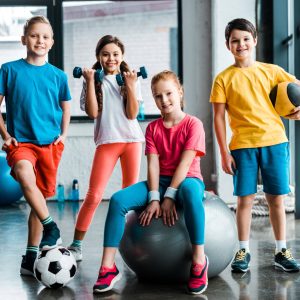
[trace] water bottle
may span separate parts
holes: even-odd
[[[75,179],[73,180],[72,189],[72,195],[71,200],[75,201],[79,201],[79,184],[77,179]]]
[[[65,200],[64,193],[64,186],[62,184],[58,184],[57,189],[57,199],[59,202],[63,202]]]
[[[145,115],[144,106],[144,102],[142,101],[140,102],[139,103],[139,112],[137,118],[139,121],[145,120]]]

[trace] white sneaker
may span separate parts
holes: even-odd
[[[82,261],[83,256],[82,255],[82,249],[81,247],[69,246],[67,249],[72,253],[74,257],[77,262],[80,261]]]

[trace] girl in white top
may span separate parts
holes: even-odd
[[[110,35],[106,35],[100,39],[96,47],[96,55],[97,61],[91,69],[85,68],[83,70],[84,83],[80,101],[81,103],[81,109],[85,110],[88,116],[95,119],[94,138],[96,145],[96,149],[91,172],[88,192],[79,212],[75,228],[74,239],[72,243],[68,248],[72,251],[77,261],[82,260],[82,250],[81,252],[82,241],[90,225],[97,207],[101,201],[106,186],[109,179],[119,158],[122,170],[122,189],[137,182],[139,174],[142,148],[142,142],[144,142],[144,136],[136,118],[138,113],[139,105],[139,101],[142,101],[140,85],[137,79],[137,73],[131,70],[123,59],[124,51],[124,45],[118,38]],[[102,82],[95,82],[94,76],[96,69],[103,69],[105,75]],[[121,72],[124,77],[125,85],[121,87],[118,86],[115,75]]]

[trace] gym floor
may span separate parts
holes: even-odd
[[[267,217],[253,217],[250,245],[252,257],[251,270],[244,274],[232,274],[229,266],[218,276],[209,280],[208,288],[204,295],[192,296],[186,294],[185,285],[139,283],[134,273],[125,266],[121,257],[117,255],[117,264],[123,275],[123,279],[117,283],[113,291],[99,295],[93,295],[92,288],[97,276],[100,262],[104,223],[109,202],[104,201],[99,206],[93,222],[84,242],[83,249],[83,261],[79,263],[76,276],[66,287],[56,290],[46,289],[32,277],[20,276],[19,272],[22,255],[26,246],[27,234],[27,218],[29,211],[28,205],[24,202],[16,203],[10,206],[0,208],[0,248],[1,252],[0,259],[0,299],[10,300],[39,299],[57,299],[61,300],[76,299],[84,300],[97,299],[121,300],[126,299],[141,299],[145,300],[164,299],[223,299],[241,299],[245,300],[254,299],[275,299],[280,300],[299,299],[300,291],[300,273],[288,274],[275,269],[272,265],[274,247],[272,231]],[[63,203],[49,202],[50,213],[57,222],[61,229],[64,246],[68,245],[72,239],[76,215],[79,207],[79,202],[67,202]],[[292,248],[294,257],[300,260],[300,220],[296,220],[291,212],[287,217],[287,235],[288,245]],[[219,253],[222,255],[222,248]]]

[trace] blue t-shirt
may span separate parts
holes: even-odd
[[[51,144],[61,133],[62,110],[60,106],[60,101],[66,101],[71,100],[71,98],[66,75],[63,71],[48,63],[41,66],[37,66],[30,64],[24,59],[10,62],[3,64],[0,70],[0,94],[5,96],[7,119],[7,130],[9,134],[20,142],[27,142],[39,145]]]

